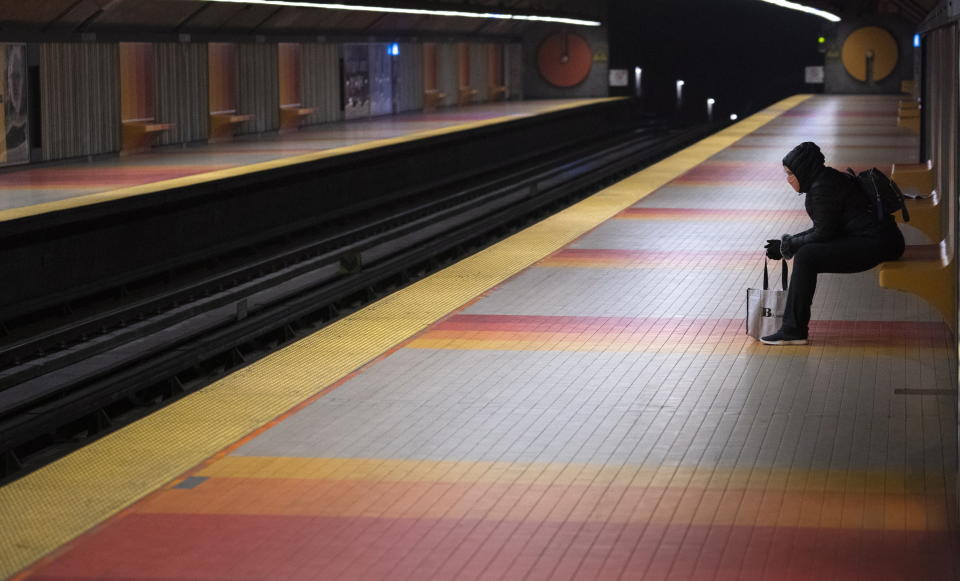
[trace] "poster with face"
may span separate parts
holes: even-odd
[[[25,44],[0,44],[0,70],[4,70],[4,78],[0,90],[3,106],[0,122],[4,130],[4,138],[0,145],[3,153],[0,157],[0,165],[9,165],[29,162],[29,150],[26,81]]]

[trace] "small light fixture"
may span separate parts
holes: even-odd
[[[635,89],[635,94],[638,98],[642,96],[642,86],[641,82],[642,78],[642,68],[638,66],[639,67],[635,67],[635,81],[634,85]]]
[[[826,43],[826,39],[824,36],[820,36],[819,38],[818,36],[818,44],[822,44]]]
[[[913,46],[918,49],[921,45],[921,37],[919,33],[915,33],[913,37]]]
[[[400,52],[400,48],[398,43],[393,43],[389,45],[388,44],[388,49],[387,51],[389,55],[394,56],[399,56]]]
[[[736,114],[731,114],[729,118],[731,121],[735,121],[738,119],[738,115]]]

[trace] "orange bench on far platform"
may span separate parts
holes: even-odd
[[[463,106],[468,105],[473,103],[480,91],[469,86],[460,86],[458,94],[458,105]]]
[[[423,104],[423,110],[426,112],[434,111],[443,102],[447,95],[436,89],[428,89],[424,91]]]
[[[211,112],[209,116],[209,142],[214,143],[218,142],[231,141],[236,131],[238,125],[254,118],[253,114],[238,114],[233,110],[218,111]]]
[[[145,118],[141,119],[131,119],[122,121],[121,155],[127,155],[135,153],[147,151],[152,147],[157,136],[162,132],[172,128],[174,124],[157,122],[152,118]]]
[[[294,104],[284,105],[280,107],[280,132],[290,131],[294,131],[298,129],[303,119],[315,112],[316,108],[301,107],[299,103]]]

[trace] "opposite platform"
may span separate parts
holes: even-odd
[[[494,103],[465,107],[450,108],[430,113],[409,113],[306,127],[298,132],[240,137],[229,143],[158,147],[147,153],[92,161],[72,160],[47,164],[38,167],[22,166],[0,172],[0,221],[158,192],[177,187],[216,181],[226,178],[425,138],[613,100],[609,99],[558,99]]]
[[[760,243],[773,235],[804,228],[808,219],[782,177],[778,159],[799,140],[836,141],[827,151],[829,164],[898,162],[916,139],[886,128],[896,101],[883,97],[817,97],[784,102],[302,341],[1,491],[3,534],[2,561],[23,565],[153,489],[159,489],[22,574],[35,579],[538,579],[952,579],[955,570],[956,367],[949,330],[928,307],[913,297],[877,288],[873,273],[823,277],[815,304],[812,346],[767,348],[742,335],[743,288],[759,283]],[[859,159],[858,143],[888,148]]]

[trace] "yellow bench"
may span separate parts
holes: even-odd
[[[920,106],[913,100],[901,100],[898,106],[898,112],[897,123],[898,127],[904,128],[916,134],[919,134],[920,124]]]
[[[905,202],[910,218],[908,224],[922,232],[933,242],[943,238],[940,200],[937,192],[933,191],[927,197],[914,199],[906,198]],[[902,222],[901,214],[897,212],[896,216],[897,222]]]
[[[919,133],[919,121],[921,116],[919,103],[914,99],[901,99],[898,104],[898,126],[905,128],[913,132]]]
[[[923,299],[937,310],[952,329],[956,332],[955,288],[956,270],[950,256],[949,241],[943,240],[939,244],[908,246],[901,260],[879,264],[878,280],[880,287],[912,293]]]
[[[920,117],[898,117],[898,121],[897,126],[909,131],[915,135],[919,135],[920,131]]]
[[[925,162],[916,164],[893,164],[890,177],[898,186],[903,192],[923,196],[931,193],[935,187],[935,178],[933,168],[933,164],[930,159]]]
[[[236,131],[237,126],[242,123],[251,120],[254,116],[251,114],[238,114],[232,110],[226,111],[218,111],[209,113],[209,142],[213,143],[231,141]]]
[[[152,147],[157,136],[162,132],[172,128],[174,124],[168,123],[159,123],[150,118],[132,119],[122,121],[122,140],[120,155],[127,155],[147,151]]]
[[[914,90],[915,85],[914,80],[902,80],[900,84],[900,89],[901,93],[908,94],[912,95]]]
[[[891,173],[891,178],[906,196],[918,196],[914,198],[907,197],[905,203],[910,215],[910,225],[924,233],[932,241],[937,241],[943,238],[941,208],[939,196],[935,190],[935,180],[932,161],[919,164],[894,164]],[[897,220],[902,221],[901,214],[896,214]]]
[[[302,107],[298,104],[285,105],[280,107],[280,132],[297,131],[303,119],[315,112],[315,108],[308,108]]]
[[[900,99],[898,102],[898,111],[911,110],[918,111],[920,108],[919,104],[917,100],[912,98],[910,99]]]

